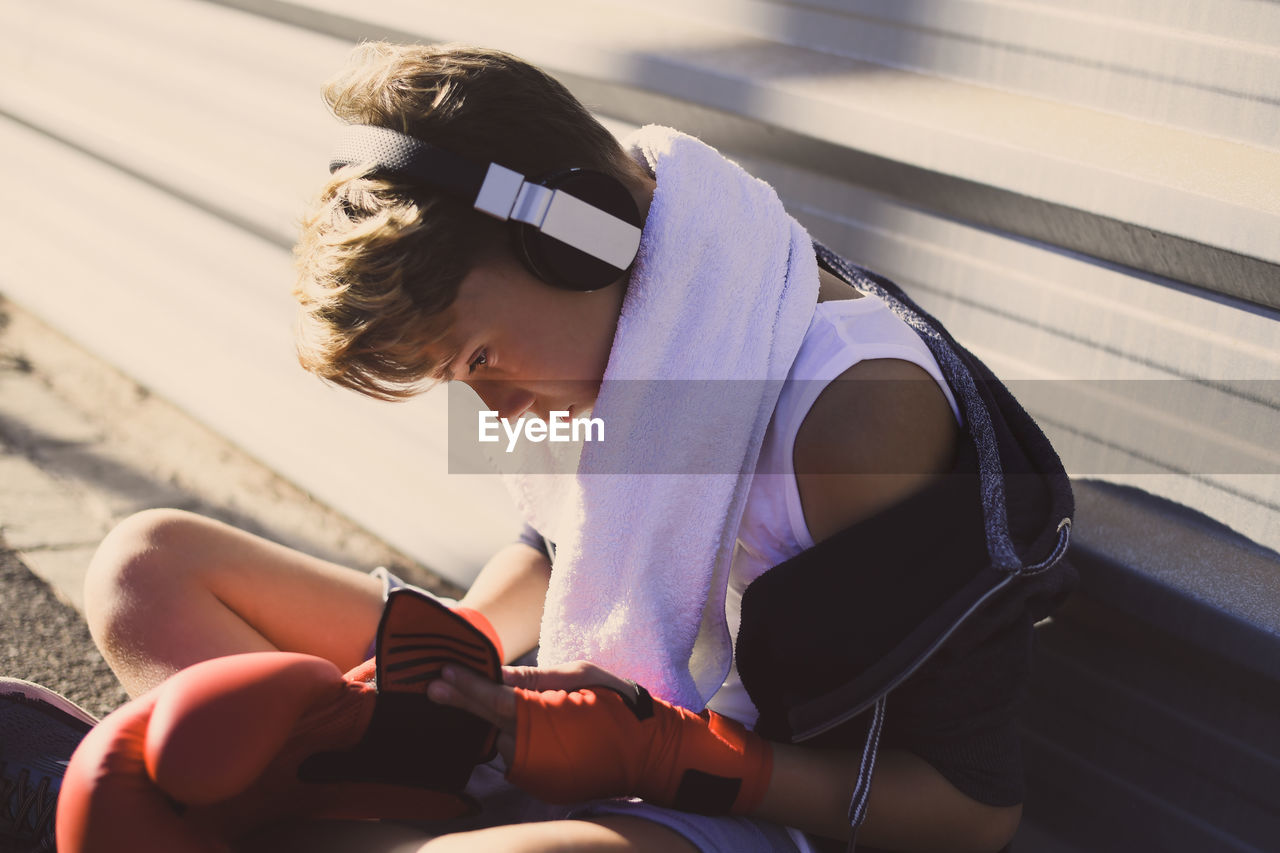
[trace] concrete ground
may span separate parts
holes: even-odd
[[[83,609],[82,576],[98,541],[120,518],[149,507],[175,506],[212,516],[284,543],[362,570],[385,564],[431,588],[455,595],[459,590],[293,486],[174,407],[152,395],[20,309],[0,298],[0,591],[0,675],[26,678],[58,690],[98,715],[108,712],[126,698],[93,645],[79,612]]]

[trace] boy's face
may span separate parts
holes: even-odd
[[[489,408],[504,418],[516,419],[525,413],[546,419],[551,411],[571,411],[571,417],[585,412],[594,404],[608,360],[625,290],[621,281],[589,294],[564,290],[545,284],[505,253],[501,259],[483,262],[464,278],[452,310],[454,319],[447,343],[457,347],[458,357],[444,368],[446,377],[469,385]]]

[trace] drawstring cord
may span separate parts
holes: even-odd
[[[886,696],[882,695],[876,702],[863,750],[856,784],[852,796],[848,814],[851,830],[846,853],[851,853],[855,850],[857,834],[866,816],[866,811],[869,799],[871,784],[885,713]]]

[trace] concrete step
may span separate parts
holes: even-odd
[[[219,0],[224,3],[345,37],[471,42],[501,46],[556,73],[584,100],[618,119],[672,124],[737,152],[762,154],[899,193],[921,206],[1089,253],[1274,305],[1276,298],[1261,277],[1274,277],[1280,253],[1271,237],[1280,221],[1280,142],[1274,117],[1274,51],[1264,44],[1241,55],[1259,61],[1257,107],[1232,107],[1250,142],[1219,137],[1213,127],[1197,130],[891,65],[874,56],[845,55],[805,44],[786,44],[790,24],[825,11],[771,3],[774,27],[750,26],[740,7],[763,4],[732,3],[732,20],[670,2],[647,7],[631,3],[554,0],[532,5],[514,0],[432,4],[428,15],[415,0],[393,0],[357,9],[340,0]],[[1200,57],[1194,38],[1169,48],[1151,61],[1187,63]],[[856,17],[848,26],[866,26],[864,19],[844,4],[835,18]],[[1129,237],[1110,227],[1119,223],[1140,228]],[[886,17],[919,13],[917,4]],[[1121,84],[1116,95],[1141,100]],[[1175,100],[1178,93],[1160,89],[1160,98]],[[975,186],[998,191],[975,196]],[[921,28],[905,26],[916,41]]]

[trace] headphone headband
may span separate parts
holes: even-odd
[[[384,127],[352,124],[343,129],[329,162],[330,173],[349,165],[373,164],[375,172],[397,175],[449,194],[472,205],[476,210],[500,220],[518,222],[607,264],[620,276],[636,257],[642,230],[637,224],[582,199],[564,189],[528,180],[523,174],[494,163],[482,165],[415,138]],[[569,284],[576,289],[592,289],[578,284]],[[593,287],[604,286],[593,281]]]

